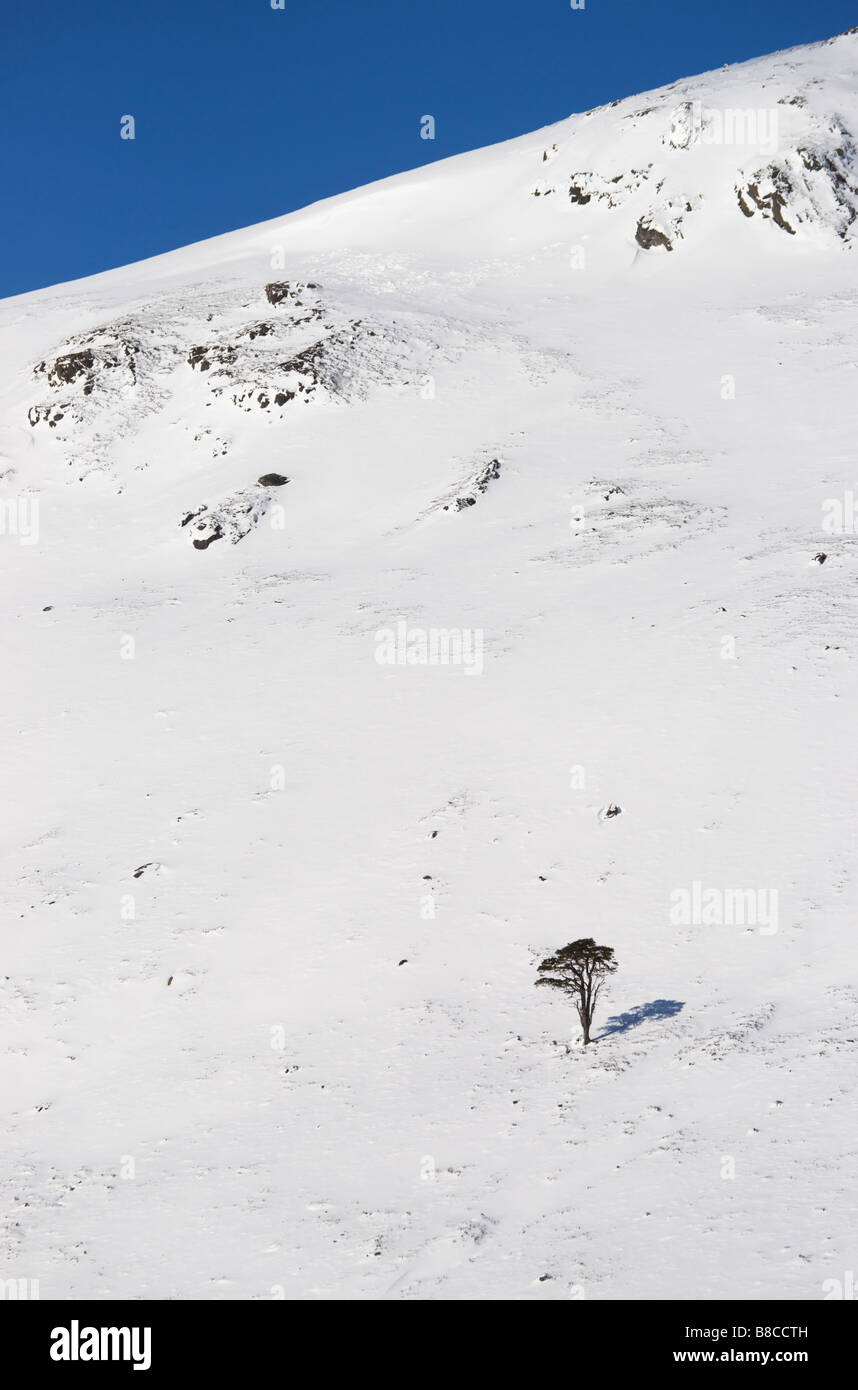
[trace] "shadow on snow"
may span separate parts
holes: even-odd
[[[608,1019],[605,1029],[592,1041],[597,1041],[613,1034],[626,1032],[646,1021],[664,1019],[675,1017],[685,1007],[682,1001],[659,999],[635,1007],[628,1011]]]

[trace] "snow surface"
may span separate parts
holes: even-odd
[[[1,303],[0,486],[5,660],[2,670],[4,948],[0,984],[3,1278],[39,1279],[41,1298],[814,1298],[856,1266],[855,712],[858,635],[854,523],[826,532],[825,505],[856,488],[858,33],[667,87],[139,265]],[[540,958],[587,935],[615,947],[619,963],[585,1051],[570,1000],[533,986]],[[483,665],[379,665],[377,633],[402,621],[415,628],[471,630]],[[693,886],[778,894],[777,924],[675,924],[671,894]],[[715,138],[726,110],[777,116],[777,148]]]

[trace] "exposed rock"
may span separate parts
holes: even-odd
[[[234,288],[215,292],[217,313],[212,314],[212,296],[190,318],[187,297],[159,299],[155,318],[152,305],[143,305],[138,312],[112,324],[69,338],[53,356],[36,364],[33,375],[52,391],[30,406],[27,417],[32,428],[45,424],[72,447],[67,460],[79,478],[93,468],[114,469],[113,438],[135,432],[144,418],[162,409],[175,390],[174,372],[190,370],[200,382],[204,406],[224,395],[242,411],[279,411],[320,398],[346,400],[363,398],[374,384],[397,379],[397,362],[408,355],[406,337],[392,321],[380,329],[334,311],[329,316],[318,297],[316,284],[277,282],[267,287],[268,299],[277,306],[276,318],[258,320],[259,307],[239,302]],[[206,342],[204,324],[213,321],[231,325]],[[226,452],[222,441],[218,441],[214,454]]]
[[[94,357],[91,348],[58,356],[49,373],[49,381],[52,386],[56,386],[61,383],[70,384],[82,375],[88,374],[94,366]]]
[[[216,344],[209,346],[195,346],[189,350],[187,360],[192,369],[199,367],[201,372],[210,370],[214,364],[215,368],[222,371],[231,366],[236,360],[238,353],[234,346],[227,344]]]
[[[207,535],[201,538],[198,537],[193,539],[193,547],[200,550],[205,550],[216,540],[223,538],[223,531],[215,522],[212,526]]]
[[[687,100],[678,104],[671,113],[671,129],[667,136],[662,139],[670,148],[687,150],[700,141],[702,134],[701,126],[695,106],[695,102]]]
[[[182,527],[190,526],[190,534],[194,549],[205,550],[216,541],[226,539],[232,544],[237,544],[262,521],[269,507],[270,493],[256,489],[240,491],[215,504],[204,504],[192,512],[186,514],[180,523]]]
[[[32,427],[43,421],[53,428],[64,418],[64,412],[59,406],[47,405],[29,407],[28,420]]]
[[[638,220],[635,236],[636,241],[642,248],[647,250],[660,246],[669,251],[673,250],[672,242],[664,232],[648,223],[646,217]]]
[[[645,169],[633,169],[608,177],[589,171],[577,171],[570,176],[569,195],[572,204],[586,205],[593,199],[605,203],[610,207],[619,207],[647,180],[652,166],[650,165]]]
[[[264,487],[279,487],[289,483],[289,477],[276,473],[269,473],[263,475],[258,478],[258,485]]]
[[[475,505],[477,500],[477,494],[481,495],[485,493],[491,481],[499,478],[501,466],[498,459],[492,459],[475,477],[468,493],[457,497],[454,502],[445,504],[443,510],[447,511],[453,509],[458,512]]]
[[[301,303],[297,293],[308,290],[315,291],[320,287],[316,284],[311,282],[293,285],[289,282],[273,282],[265,285],[265,293],[269,303],[275,305],[291,300],[300,307]]]
[[[786,195],[776,188],[771,189],[767,194],[762,194],[758,184],[752,181],[748,183],[746,191],[754,206],[750,206],[743,196],[743,190],[737,190],[740,208],[746,216],[752,217],[756,209],[771,217],[777,225],[791,235],[795,235],[795,230],[784,217],[783,209],[787,206]],[[790,190],[790,184],[786,181],[787,190]]]
[[[43,360],[34,367],[34,377],[45,380],[52,391],[64,391],[59,402],[43,402],[29,407],[28,418],[31,427],[45,422],[53,429],[68,416],[68,424],[81,424],[101,401],[121,397],[127,410],[132,399],[131,388],[136,396],[138,359],[144,350],[139,340],[128,333],[127,322],[97,329],[70,339],[66,346],[71,349],[57,355],[53,361]],[[143,393],[145,406],[155,397],[161,402],[164,394],[159,387]],[[149,356],[156,355],[149,349]]]
[[[786,152],[775,161],[742,177],[735,188],[739,206],[745,217],[752,217],[758,212],[790,235],[795,235],[801,225],[820,226],[844,240],[849,236],[858,217],[858,179],[856,175],[856,148],[851,136],[834,118],[814,139]]]

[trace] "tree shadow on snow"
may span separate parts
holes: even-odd
[[[672,1000],[661,999],[637,1006],[626,1012],[608,1019],[606,1027],[593,1041],[597,1041],[613,1034],[626,1032],[646,1021],[664,1019],[675,1017],[685,1007],[683,1002]]]

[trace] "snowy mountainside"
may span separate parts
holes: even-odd
[[[0,994],[4,1134],[2,1278],[38,1279],[42,1298],[817,1298],[855,1266],[854,1139],[858,989],[853,925],[856,653],[855,451],[858,33],[853,32],[576,115],[544,131],[387,180],[252,229],[0,304],[0,553],[8,650],[3,676],[5,949]],[[533,988],[538,961],[563,943],[588,934],[615,947],[620,965],[584,1050],[571,1003]]]

